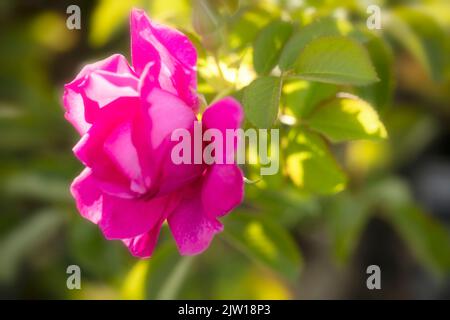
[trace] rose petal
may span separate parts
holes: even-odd
[[[125,176],[131,180],[130,188],[133,191],[140,194],[145,194],[148,186],[145,183],[145,178],[143,175],[137,147],[133,144],[132,129],[133,121],[126,121],[117,127],[107,138],[104,143],[104,150],[109,157],[116,165]]]
[[[175,141],[171,141],[171,135],[175,130],[182,129],[192,132],[196,117],[192,110],[181,100],[174,95],[170,93],[157,88],[153,88],[144,99],[144,105],[146,112],[146,117],[151,128],[150,131],[151,158],[145,162],[154,164],[146,169],[153,169],[153,173],[148,175],[153,177],[159,181],[159,191],[161,195],[175,190],[189,181],[201,175],[203,169],[202,165],[184,164],[175,165],[171,158],[171,154],[172,148],[179,142]]]
[[[198,254],[207,249],[215,234],[223,231],[223,225],[217,220],[207,215],[203,208],[201,199],[199,196],[201,185],[198,183],[195,185],[190,186],[188,190],[185,190],[183,194],[184,198],[180,202],[177,208],[169,215],[168,220],[169,226],[173,235],[180,253],[183,255],[193,255]]]
[[[115,55],[95,63],[85,66],[76,77],[73,81],[65,85],[63,103],[66,111],[65,116],[68,121],[75,127],[80,134],[84,134],[90,127],[95,118],[99,108],[105,104],[97,102],[95,97],[97,93],[104,101],[106,91],[110,95],[106,101],[111,101],[125,92],[114,91],[109,88],[114,87],[118,89],[124,88],[127,95],[137,95],[137,78],[122,55],[115,54]],[[96,78],[89,81],[92,73],[97,73]],[[89,86],[89,95],[86,95],[85,86]],[[134,93],[131,92],[133,87]],[[111,80],[111,84],[107,83]]]
[[[90,169],[86,167],[81,173],[73,182],[70,188],[72,194],[75,199],[77,207],[81,215],[85,218],[96,224],[98,223],[101,217],[102,209],[102,192],[98,188],[95,180]]]
[[[207,108],[203,114],[202,119],[203,124],[207,129],[212,128],[219,129],[225,137],[226,129],[236,129],[240,128],[243,117],[243,113],[242,108],[239,102],[233,98],[227,97],[218,101]]]
[[[99,225],[107,239],[126,239],[138,236],[154,228],[165,215],[165,212],[170,201],[170,197],[162,197],[154,198],[149,200],[145,199],[125,199],[104,194],[103,199],[103,207],[102,216],[99,222]]]
[[[127,239],[141,235],[161,224],[169,213],[178,202],[177,198],[172,196],[154,198],[150,200],[142,199],[126,199],[115,197],[102,193],[97,186],[97,182],[90,169],[86,168],[74,181],[71,187],[71,192],[76,201],[77,207],[83,217],[99,225],[107,239]]]
[[[159,221],[152,229],[145,233],[135,237],[128,239],[122,240],[127,247],[134,256],[142,258],[150,257],[154,250],[157,240],[159,236],[161,227],[163,223],[166,219],[169,214],[178,206],[180,199],[180,194],[176,193],[171,195],[166,205],[165,211]]]
[[[207,214],[214,218],[222,216],[229,212],[243,201],[244,189],[244,184],[242,172],[237,165],[231,164],[216,164],[209,167],[203,181],[203,185],[201,195],[203,207]]]
[[[115,74],[104,71],[93,71],[86,80],[83,85],[79,87],[80,90],[84,90],[86,97],[91,100],[96,102],[100,109],[120,97],[135,97],[139,96],[138,90],[138,79],[130,74]]]
[[[152,72],[148,75],[152,76],[151,82],[157,83],[160,88],[175,94],[181,98],[190,108],[196,108],[198,104],[198,100],[195,92],[197,87],[196,70],[197,55],[194,47],[188,38],[183,34],[178,31],[156,23],[152,23],[144,11],[135,9],[131,13],[130,21],[132,62],[134,68],[138,74],[142,74],[147,64],[151,63],[152,67]]]
[[[129,239],[123,240],[124,244],[126,245],[133,256],[141,258],[146,258],[151,256],[153,252],[157,242],[160,233],[161,223],[149,231],[141,235]]]
[[[217,147],[222,148],[222,152],[223,158],[221,163],[227,163],[229,164],[234,163],[234,154],[237,149],[238,137],[233,135],[233,145],[228,146],[227,135],[227,129],[235,130],[240,128],[243,117],[243,113],[241,105],[234,98],[226,97],[213,104],[204,111],[202,118],[202,122],[206,132],[207,129],[216,129],[221,132],[223,140],[215,143]]]
[[[91,127],[88,132],[84,134],[73,150],[78,159],[87,166],[92,169],[93,174],[99,181],[99,187],[105,192],[116,196],[129,197],[134,195],[130,190],[130,180],[126,173],[121,171],[122,168],[117,166],[111,159],[110,155],[105,152],[103,147],[107,138],[122,124],[131,120],[140,104],[139,98],[129,98],[120,98],[116,100],[102,109],[98,120]]]

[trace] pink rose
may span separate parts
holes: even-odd
[[[171,159],[171,151],[176,142],[171,142],[171,133],[178,129],[193,130],[198,102],[196,91],[196,50],[186,36],[176,30],[151,22],[142,10],[133,10],[131,14],[131,45],[132,67],[122,55],[114,55],[104,60],[85,66],[74,80],[65,86],[64,99],[65,115],[82,137],[73,149],[76,156],[86,167],[74,181],[70,188],[80,214],[99,226],[107,239],[122,239],[134,256],[147,257],[152,254],[163,222],[167,220],[181,254],[186,255],[198,254],[207,248],[214,235],[224,228],[217,218],[224,215],[243,201],[243,175],[236,164],[174,164]],[[241,105],[232,98],[226,98],[209,107],[203,114],[202,125],[205,129],[214,128],[222,131],[239,128],[243,117]]]

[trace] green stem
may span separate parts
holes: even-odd
[[[188,273],[193,261],[193,256],[183,256],[177,264],[168,278],[165,284],[160,291],[156,298],[159,300],[172,300],[176,298],[183,283]]]

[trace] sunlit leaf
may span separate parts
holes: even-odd
[[[294,79],[286,82],[283,86],[284,101],[288,109],[296,116],[302,118],[306,117],[323,101],[334,97],[338,89],[335,85],[325,83],[313,82],[309,82],[304,80]]]
[[[344,190],[347,180],[346,176],[335,160],[324,140],[318,135],[304,131],[295,134],[290,144],[286,161],[286,170],[293,183],[302,190],[322,194],[334,193]]]
[[[349,140],[362,139],[383,139],[387,137],[387,132],[376,111],[366,102],[360,99],[351,97],[341,97],[322,105],[311,114],[307,121],[310,127],[324,134],[333,141],[337,142]]]

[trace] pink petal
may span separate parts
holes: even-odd
[[[99,225],[107,239],[126,239],[141,235],[152,229],[165,219],[168,213],[167,210],[172,210],[174,203],[173,197],[161,197],[149,200],[143,199],[125,199],[111,196],[101,192],[97,185],[97,182],[90,169],[85,169],[74,181],[71,187],[71,191],[76,201],[79,210],[82,216]]]
[[[83,90],[87,98],[97,103],[100,109],[120,97],[135,97],[139,96],[138,90],[138,79],[130,74],[115,74],[101,70],[99,71],[93,71],[83,84],[79,89]]]
[[[65,89],[63,99],[64,106],[66,111],[65,116],[68,121],[75,127],[80,134],[84,134],[90,127],[95,118],[99,108],[105,104],[124,94],[137,96],[137,79],[127,62],[125,58],[121,55],[116,54],[104,60],[85,66],[76,77],[73,81],[65,85]],[[95,73],[94,79],[90,79],[93,73]],[[100,99],[98,102],[96,98],[97,94]],[[114,86],[117,90],[111,89]],[[86,92],[86,87],[88,90],[88,95]]]
[[[244,194],[244,184],[242,172],[237,165],[231,164],[216,164],[209,167],[207,172],[204,178],[201,196],[204,210],[212,217],[219,217],[225,215],[242,202]]]
[[[242,107],[238,101],[231,97],[227,97],[218,101],[207,108],[204,113],[202,117],[202,122],[207,129],[212,128],[219,129],[224,136],[227,129],[236,129],[240,128],[243,118],[243,114]]]
[[[96,224],[100,221],[102,212],[102,192],[98,188],[95,180],[90,169],[86,167],[82,172],[73,182],[70,189],[72,194],[75,199],[77,207],[81,215],[85,218]]]
[[[141,258],[146,258],[151,256],[153,252],[157,242],[160,233],[161,223],[149,231],[141,235],[129,239],[123,240],[124,244],[126,245],[133,256]]]
[[[160,88],[175,94],[185,101],[187,105],[195,109],[199,103],[195,92],[197,87],[196,70],[197,54],[195,48],[186,36],[178,31],[156,23],[152,23],[144,11],[135,9],[131,13],[130,21],[132,62],[134,68],[138,74],[142,74],[147,64],[152,63],[152,82],[156,81]]]
[[[179,142],[171,141],[171,136],[174,131],[178,129],[185,129],[192,133],[196,117],[192,110],[181,100],[174,95],[170,93],[157,88],[153,88],[144,99],[144,105],[150,129],[150,144],[152,149],[151,158],[145,162],[154,164],[151,167],[154,171],[151,176],[159,182],[159,190],[160,194],[165,194],[175,190],[189,181],[201,175],[204,168],[200,165],[185,164],[175,165],[171,158],[171,154],[172,148]]]
[[[174,130],[182,128],[188,128],[192,127],[196,117],[192,110],[181,100],[176,96],[170,93],[157,88],[155,88],[144,97],[143,96],[146,110],[151,121],[151,143],[154,148],[158,148],[162,146],[165,141],[170,140],[171,135]]]
[[[106,153],[103,148],[106,141],[120,125],[131,120],[140,104],[139,98],[119,98],[101,110],[98,120],[91,127],[88,132],[84,134],[73,150],[78,159],[87,166],[92,169],[93,174],[99,181],[99,187],[105,192],[116,196],[129,197],[134,196],[130,191],[130,180],[127,176],[127,171],[121,171],[122,167],[115,165],[118,164],[111,160],[110,154]],[[134,147],[130,144],[129,148]]]
[[[233,144],[227,142],[227,129],[235,130],[240,128],[243,117],[243,113],[241,105],[234,98],[226,97],[213,104],[206,109],[202,117],[202,122],[205,129],[217,129],[222,133],[223,141],[214,143],[223,150],[223,158],[221,163],[234,163],[234,154],[237,149],[238,139],[235,135],[233,139]],[[235,134],[233,130],[232,134]]]
[[[182,255],[193,255],[198,254],[207,249],[215,234],[223,231],[223,225],[217,220],[207,215],[203,208],[201,199],[199,195],[201,186],[198,182],[183,193],[184,197],[176,209],[169,215],[168,220],[169,226],[176,242],[178,249]]]
[[[165,212],[170,201],[170,197],[162,197],[154,198],[149,200],[145,199],[125,199],[104,194],[103,199],[103,207],[102,216],[99,222],[99,225],[107,239],[126,239],[138,236],[154,228],[158,223],[165,216]]]
[[[169,214],[178,206],[180,199],[180,194],[171,194],[167,201],[164,212],[159,221],[152,229],[138,236],[131,238],[122,240],[127,247],[134,256],[142,258],[150,257],[154,250],[163,223],[166,219]]]
[[[135,192],[141,194],[145,194],[147,185],[144,180],[137,148],[133,143],[132,136],[132,121],[126,121],[117,127],[108,137],[105,141],[103,146],[104,150],[109,157],[125,176],[131,180],[130,188]]]

